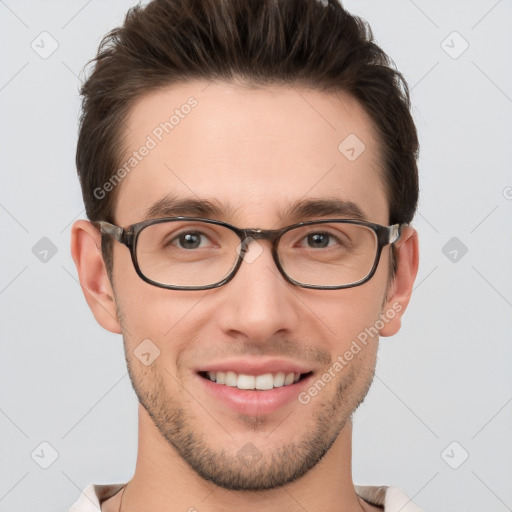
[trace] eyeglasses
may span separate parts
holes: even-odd
[[[178,290],[201,290],[219,287],[232,280],[248,252],[249,244],[254,240],[269,240],[272,244],[272,255],[277,268],[289,283],[305,288],[320,289],[339,289],[359,286],[371,279],[379,263],[382,248],[397,241],[401,234],[401,225],[384,226],[364,221],[344,219],[328,219],[303,222],[275,230],[241,229],[218,220],[186,217],[175,217],[148,220],[123,228],[104,221],[95,222],[103,235],[110,235],[130,249],[132,261],[137,273],[145,282],[162,288]]]

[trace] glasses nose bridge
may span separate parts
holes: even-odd
[[[253,229],[247,228],[238,233],[242,241],[239,247],[240,266],[243,260],[252,263],[253,259],[246,260],[246,255],[248,252],[251,242],[261,240],[268,240],[271,245],[270,250],[272,258],[279,272],[287,279],[287,277],[283,272],[277,256],[277,243],[285,230],[275,230]],[[263,253],[263,248],[259,247],[259,254]],[[258,255],[258,249],[255,249],[256,253],[254,254]],[[241,268],[238,265],[237,271]]]
[[[281,230],[273,230],[251,229],[243,229],[243,246],[247,251],[249,243],[253,240],[267,240],[272,243],[272,248],[275,248],[276,240],[281,236]]]

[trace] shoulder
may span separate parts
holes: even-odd
[[[91,484],[85,487],[78,499],[67,512],[98,512],[101,508],[101,504],[105,502],[119,492],[124,487],[125,483],[119,483],[115,484]]]
[[[401,489],[393,486],[355,486],[356,493],[367,502],[373,505],[384,507],[384,512],[422,512]]]

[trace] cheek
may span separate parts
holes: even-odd
[[[310,308],[326,328],[333,349],[341,350],[362,332],[374,325],[379,318],[384,295],[384,287],[380,283],[371,281],[361,286],[337,291],[322,291],[323,295],[318,294],[304,302],[311,304]]]
[[[125,349],[135,356],[140,352],[158,353],[159,363],[170,369],[176,366],[181,353],[193,344],[204,322],[197,321],[197,316],[201,308],[199,303],[207,291],[188,292],[168,290],[156,287],[145,282],[132,270],[119,265],[118,269],[114,273],[114,280],[117,306],[122,318],[122,326]]]
[[[169,308],[170,296],[177,293],[172,291],[156,287],[146,282],[137,274],[128,250],[122,246],[115,249],[119,252],[114,256],[115,260],[113,278],[117,305],[123,316],[125,330],[130,334],[147,335],[153,334],[159,337],[171,327],[173,319],[179,312],[176,307]],[[179,305],[179,300],[175,300],[173,305]]]

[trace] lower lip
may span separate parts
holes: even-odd
[[[313,373],[291,385],[274,388],[270,390],[243,390],[222,384],[218,384],[197,374],[197,378],[201,381],[209,394],[229,407],[236,412],[248,415],[254,415],[271,414],[289,403],[297,400],[298,395],[308,386],[313,376]]]

